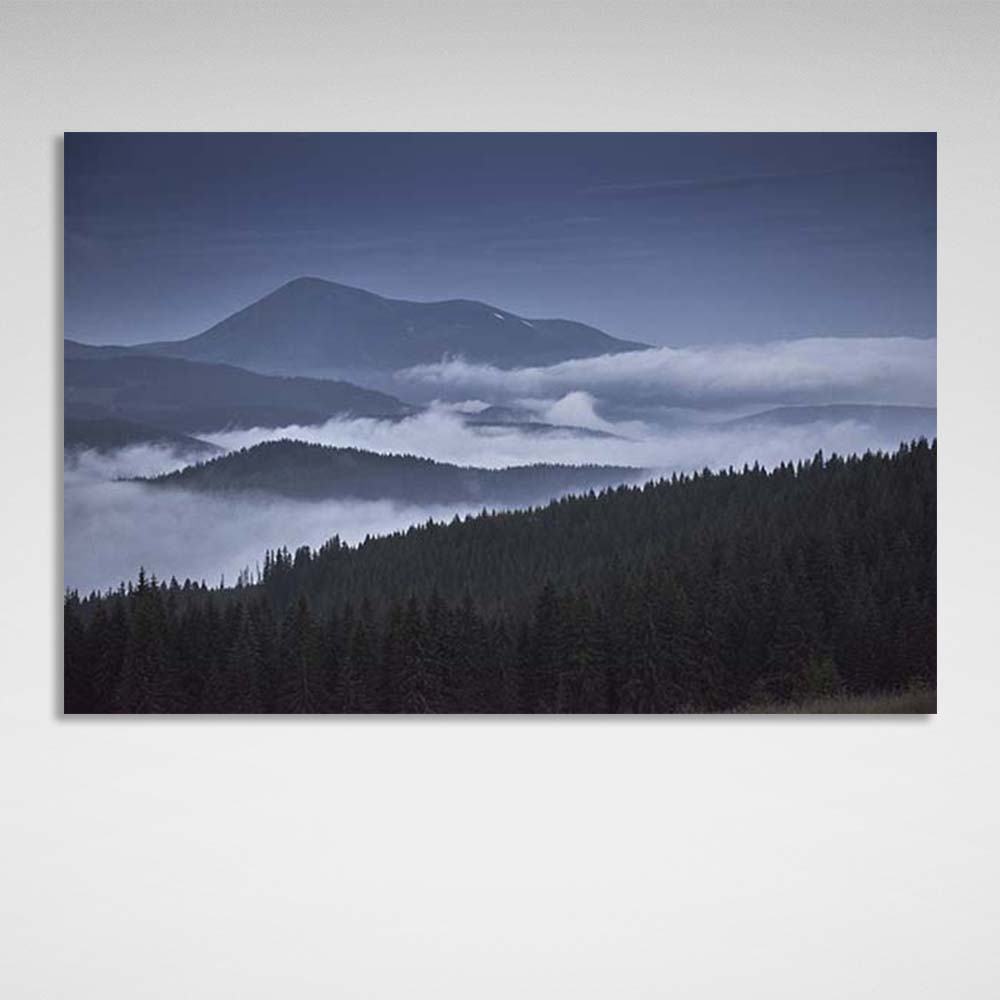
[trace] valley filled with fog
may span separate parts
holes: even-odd
[[[448,520],[490,507],[523,505],[517,497],[502,504],[469,502],[467,496],[437,503],[342,496],[306,500],[270,495],[248,485],[218,494],[135,482],[269,441],[285,439],[388,455],[409,455],[486,471],[533,465],[629,467],[632,481],[701,470],[759,464],[767,467],[824,454],[896,449],[902,440],[935,436],[935,341],[904,338],[822,339],[704,348],[627,351],[530,367],[506,368],[454,359],[397,370],[388,377],[402,403],[388,414],[309,412],[305,420],[250,420],[245,405],[227,425],[198,427],[155,413],[160,425],[184,430],[171,439],[102,443],[75,442],[65,456],[65,586],[84,592],[108,589],[135,577],[140,566],[162,578],[233,582],[243,569],[254,574],[267,548],[317,546],[335,534],[349,544],[435,519]],[[87,372],[86,396],[67,383],[67,409],[91,405],[93,377]],[[286,385],[279,415],[299,413]],[[104,373],[107,360],[91,364]]]
[[[312,503],[261,497],[204,496],[178,490],[160,492],[138,483],[117,481],[116,477],[165,472],[188,465],[187,456],[166,449],[139,446],[107,456],[86,455],[65,465],[65,586],[82,591],[103,590],[136,577],[140,565],[166,581],[172,576],[215,584],[235,582],[239,571],[260,565],[266,548],[317,546],[338,532],[345,541],[356,542],[368,535],[384,534],[430,518],[450,518],[456,511],[447,506],[424,508],[389,502],[336,501]]]

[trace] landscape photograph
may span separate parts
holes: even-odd
[[[67,133],[64,138],[63,545],[63,709],[66,714],[369,714],[926,714],[936,712],[937,518],[936,137],[933,133],[149,133]]]

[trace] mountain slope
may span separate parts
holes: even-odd
[[[480,302],[461,300],[423,303],[385,298],[367,291],[316,278],[299,278],[290,282],[200,334],[186,340],[142,345],[143,350],[194,360],[230,363],[260,371],[288,374],[307,374],[321,372],[391,371],[452,356],[507,367],[552,363],[569,359],[642,349],[648,345],[620,340],[584,324],[558,319],[528,319]]]
[[[63,341],[64,349],[64,358],[68,360],[104,360],[114,357],[126,356],[137,352],[135,348],[116,345],[95,345],[83,343],[67,338]]]
[[[350,448],[336,448],[296,441],[284,440],[267,442],[145,481],[155,486],[225,493],[263,493],[299,499],[386,499],[416,503],[459,503],[497,505],[530,505],[570,493],[596,490],[644,478],[643,470],[628,467],[536,465],[495,470],[452,465],[410,455],[386,455]]]
[[[789,427],[817,423],[839,423],[848,421],[868,425],[876,430],[897,436],[898,440],[908,440],[921,437],[932,438],[936,435],[936,407],[876,404],[828,404],[816,405],[784,406],[729,421],[725,425],[752,428]]]
[[[68,453],[89,450],[100,452],[109,452],[130,446],[148,444],[166,447],[181,453],[206,455],[217,453],[220,449],[209,443],[190,436],[131,421],[112,418],[68,419],[64,421],[64,451]]]
[[[228,366],[132,353],[120,356],[111,355],[98,360],[67,357],[64,368],[65,417],[72,419],[101,417],[130,420],[173,431],[192,433],[230,427],[274,426],[321,423],[335,416],[401,417],[414,412],[414,408],[392,396],[341,381],[267,376]]]

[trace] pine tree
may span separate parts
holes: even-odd
[[[362,602],[359,614],[353,625],[347,655],[344,662],[338,687],[338,699],[342,712],[355,713],[365,713],[378,711],[378,664],[376,651],[378,640],[371,603],[366,597]]]
[[[263,702],[261,694],[261,682],[262,667],[261,652],[253,622],[250,615],[244,607],[240,605],[237,633],[229,654],[229,674],[232,679],[233,693],[232,711],[250,714],[260,713],[263,709]]]
[[[98,710],[96,693],[94,689],[91,673],[92,661],[88,655],[87,642],[87,633],[80,616],[79,599],[76,594],[67,594],[64,600],[63,638],[64,642],[64,711],[68,713],[88,713]]]
[[[402,616],[397,657],[399,708],[403,713],[428,713],[440,710],[440,696],[436,688],[434,674],[428,661],[423,620],[416,599],[411,596]]]
[[[281,640],[281,682],[278,693],[277,710],[284,713],[322,713],[326,707],[326,694],[323,674],[320,638],[305,598],[300,598],[287,617],[282,627]]]
[[[558,675],[563,652],[562,618],[560,604],[552,581],[547,581],[540,593],[536,602],[525,681],[526,709],[530,712],[555,712],[557,705]]]
[[[170,676],[172,670],[165,657],[165,635],[161,601],[158,588],[147,580],[144,570],[140,569],[137,585],[131,597],[131,611],[121,679],[119,683],[118,702],[123,712],[131,713],[157,713],[168,712],[172,709]]]

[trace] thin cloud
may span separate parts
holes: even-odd
[[[652,405],[711,407],[756,404],[859,402],[934,405],[936,397],[936,341],[911,338],[815,338],[755,344],[684,348],[663,348],[569,361],[550,366],[506,370],[456,359],[411,368],[399,374],[400,381],[418,383],[444,395],[453,394],[499,399],[525,397],[559,399],[569,392],[584,391],[599,399],[620,399]]]
[[[865,174],[875,171],[892,171],[905,167],[905,163],[889,163],[881,165],[852,165],[840,167],[745,173],[726,175],[707,175],[694,177],[653,179],[633,182],[605,183],[582,189],[580,194],[596,196],[656,196],[688,191],[736,190],[771,183]]]
[[[524,401],[543,417],[558,414],[565,424],[575,420],[581,429],[605,429],[616,434],[613,438],[575,433],[572,428],[543,435],[517,425],[478,427],[467,423],[460,409],[440,404],[419,415],[398,422],[372,419],[334,420],[320,426],[291,426],[230,431],[204,436],[226,449],[249,447],[266,440],[285,438],[341,447],[354,447],[385,454],[412,454],[459,465],[496,468],[541,463],[617,465],[649,469],[654,474],[755,463],[770,465],[811,456],[818,450],[848,454],[872,448],[892,449],[900,443],[895,434],[854,419],[818,419],[798,426],[770,427],[731,425],[721,421],[718,413],[710,414],[699,423],[688,421],[678,426],[666,427],[637,420],[614,422],[600,419],[585,394],[569,394],[554,405],[538,401]]]

